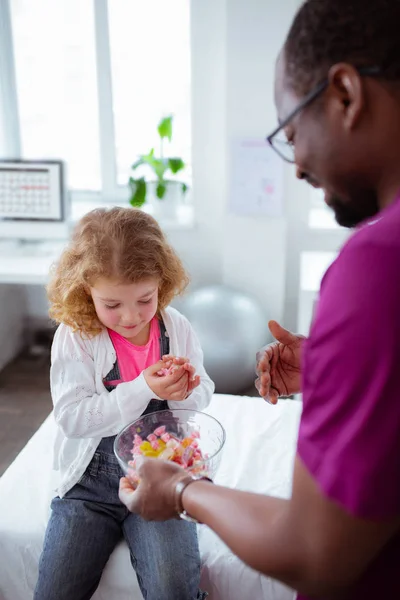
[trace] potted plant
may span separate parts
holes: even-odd
[[[160,121],[157,128],[160,141],[160,153],[157,157],[153,148],[146,154],[140,155],[138,159],[132,166],[132,174],[129,179],[129,186],[131,191],[130,204],[135,207],[141,207],[152,198],[155,202],[155,212],[170,216],[174,214],[178,205],[181,204],[188,189],[187,184],[172,177],[185,169],[185,163],[180,157],[164,157],[164,140],[172,141],[172,116],[167,116]],[[147,176],[143,174],[147,171]],[[138,171],[140,175],[136,175]]]

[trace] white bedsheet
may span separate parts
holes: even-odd
[[[0,600],[28,600],[32,598],[37,575],[37,567],[49,513],[49,503],[54,494],[55,476],[51,471],[52,447],[55,425],[51,415],[32,438],[0,480]],[[291,491],[291,478],[301,407],[300,401],[282,401],[275,407],[266,404],[259,398],[216,395],[207,411],[221,421],[227,431],[227,440],[216,482],[238,488],[287,498]],[[210,592],[210,600],[293,600],[293,592],[276,582],[260,575],[246,566],[205,526],[199,526],[199,541],[203,564],[202,588]],[[129,558],[129,553],[125,542],[121,542],[111,556],[93,600],[138,600],[142,598]]]

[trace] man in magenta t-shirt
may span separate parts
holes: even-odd
[[[123,479],[120,496],[130,509],[149,519],[168,519],[182,510],[210,527],[250,566],[291,586],[306,598],[340,598],[385,600],[400,599],[400,383],[400,0],[308,0],[297,14],[277,64],[275,94],[280,126],[267,138],[274,149],[287,161],[296,165],[298,177],[325,190],[325,201],[334,211],[339,224],[357,229],[323,279],[316,316],[307,340],[289,333],[274,322],[269,326],[278,341],[260,355],[258,365],[260,394],[272,402],[301,388],[304,405],[299,434],[291,500],[282,500],[228,489],[192,479],[175,465],[160,461],[145,461],[140,472],[142,483],[135,493]]]

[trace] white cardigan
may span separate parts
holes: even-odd
[[[68,326],[60,325],[54,335],[50,376],[51,391],[54,408],[53,414],[58,427],[55,443],[54,468],[59,471],[60,480],[57,492],[61,497],[79,481],[91,460],[98,445],[103,437],[115,435],[125,426],[143,413],[152,398],[159,399],[148,386],[142,372],[134,381],[121,383],[111,392],[107,391],[102,381],[112,368],[116,360],[116,352],[106,329],[92,339],[86,339],[78,333],[73,333]],[[170,354],[188,357],[201,379],[201,383],[185,401],[168,401],[169,408],[191,408],[201,410],[209,404],[214,390],[214,385],[203,367],[203,354],[197,337],[187,319],[176,310],[170,307],[163,311],[162,315],[170,343]]]

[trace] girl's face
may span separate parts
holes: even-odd
[[[100,278],[90,290],[98,318],[104,326],[118,333],[134,343],[143,344],[147,342],[149,324],[157,312],[158,304],[158,287],[159,283],[156,278],[150,278],[137,283],[122,284],[108,279]]]

